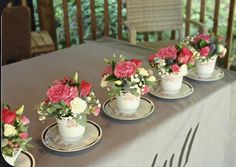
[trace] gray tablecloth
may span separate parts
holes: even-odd
[[[119,121],[108,117],[103,113],[98,117],[91,117],[89,118],[100,125],[103,131],[103,135],[101,141],[94,146],[84,151],[72,153],[59,153],[48,149],[41,143],[41,134],[44,128],[56,120],[50,119],[43,124],[38,119],[36,108],[44,98],[48,85],[52,80],[60,78],[66,75],[73,75],[76,71],[79,72],[79,77],[92,83],[94,91],[102,103],[108,98],[106,90],[100,87],[101,72],[105,66],[103,59],[104,57],[109,58],[115,53],[138,58],[146,61],[145,66],[148,67],[147,58],[152,52],[151,51],[131,46],[126,43],[106,38],[95,42],[91,42],[19,62],[14,64],[7,65],[2,68],[2,101],[10,104],[12,108],[16,108],[25,103],[25,113],[30,119],[31,123],[29,128],[29,132],[33,139],[31,143],[35,147],[29,150],[34,155],[37,167],[146,167],[171,166],[175,167],[179,166],[202,167],[231,167],[236,166],[235,160],[236,150],[236,74],[232,72],[224,70],[225,74],[224,78],[218,81],[212,82],[199,82],[191,80],[187,80],[194,88],[194,93],[188,97],[176,100],[165,100],[147,95],[145,96],[154,102],[155,106],[155,110],[153,114],[146,118],[138,121]]]

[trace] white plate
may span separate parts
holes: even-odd
[[[35,160],[32,154],[31,154],[27,151],[21,151],[21,152],[17,158],[15,162],[15,167],[35,167]]]
[[[122,120],[136,120],[144,118],[150,115],[154,110],[154,105],[152,101],[146,98],[142,97],[141,96],[140,103],[140,104],[136,112],[132,114],[127,114],[121,113],[117,106],[116,102],[116,98],[111,98],[106,101],[103,105],[103,110],[105,114],[115,119]]]
[[[211,76],[211,77],[203,79],[205,78],[202,78],[198,77],[196,73],[196,69],[194,68],[190,70],[189,69],[188,75],[185,77],[192,79],[192,80],[201,81],[214,81],[222,79],[224,77],[224,73],[221,69],[217,68],[215,68]]]
[[[153,95],[154,96],[165,99],[176,99],[183,98],[188,96],[194,92],[194,87],[193,89],[192,85],[187,82],[183,81],[181,88],[178,93],[174,94],[166,94],[162,89],[160,85],[160,81],[162,80],[158,80],[156,85],[154,86],[153,91],[152,89],[149,93]]]
[[[88,121],[87,124],[84,135],[83,135],[81,139],[77,140],[78,141],[70,142],[64,141],[59,132],[57,123],[54,123],[48,126],[43,132],[41,136],[41,139],[43,143],[46,147],[55,151],[62,152],[72,152],[79,151],[83,150],[92,146],[98,142],[102,136],[102,130],[99,125],[91,121]]]

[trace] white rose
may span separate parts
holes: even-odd
[[[120,85],[122,84],[122,81],[118,80],[114,82],[115,84]]]
[[[4,136],[8,137],[9,136],[14,136],[17,132],[14,126],[13,126],[9,124],[5,124],[4,127]]]
[[[188,71],[187,66],[188,65],[184,64],[180,67],[180,70],[179,74],[183,76],[186,76]]]
[[[77,97],[70,102],[71,108],[72,113],[77,114],[83,113],[87,107],[87,105],[86,101],[85,101],[82,99],[78,97]]]
[[[147,80],[147,81],[152,82],[156,82],[156,77],[154,76],[150,76]]]
[[[103,87],[109,86],[108,85],[108,81],[107,83],[106,78],[110,75],[104,75],[101,81],[101,82],[100,86]]]
[[[143,68],[139,68],[139,74],[143,76],[149,76],[149,74],[147,70]]]

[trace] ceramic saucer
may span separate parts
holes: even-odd
[[[71,142],[64,141],[59,132],[57,123],[54,123],[48,126],[43,132],[41,136],[41,139],[43,143],[46,147],[55,151],[62,152],[72,152],[79,151],[83,150],[92,146],[98,142],[102,136],[102,130],[99,125],[91,121],[88,121],[84,135],[79,140]]]
[[[21,151],[21,152],[17,158],[15,162],[15,167],[35,167],[35,160],[32,154],[27,151]]]
[[[201,78],[198,76],[197,76],[195,68],[191,69],[193,70],[189,70],[188,75],[186,77],[193,80],[200,81],[214,81],[222,79],[224,77],[224,73],[221,69],[217,68],[215,68],[211,76],[212,77],[206,78]]]
[[[194,90],[192,86],[192,85],[187,82],[183,81],[181,88],[178,93],[174,94],[166,94],[161,87],[160,82],[162,80],[158,80],[156,85],[154,86],[153,91],[152,89],[149,93],[156,97],[162,98],[165,99],[176,99],[183,98],[188,96],[194,92]]]
[[[136,112],[132,114],[125,114],[121,112],[117,106],[116,102],[116,98],[111,98],[106,101],[103,105],[103,109],[104,113],[110,117],[115,118],[113,119],[124,120],[136,120],[144,118],[150,115],[154,110],[154,105],[152,101],[146,98],[142,97],[141,96],[140,103],[140,104]]]

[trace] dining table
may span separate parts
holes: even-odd
[[[29,130],[29,136],[33,138],[30,143],[33,147],[28,149],[35,159],[36,167],[186,167],[232,167],[236,165],[236,73],[223,68],[219,68],[224,74],[223,78],[215,81],[202,81],[191,79],[185,77],[184,81],[192,85],[192,93],[186,97],[175,99],[166,99],[150,94],[144,95],[144,98],[150,100],[153,104],[153,111],[150,115],[137,120],[125,120],[113,118],[104,112],[104,108],[101,109],[101,113],[97,117],[90,115],[88,119],[100,126],[101,130],[101,139],[95,144],[83,150],[65,152],[58,150],[54,150],[46,147],[42,140],[42,134],[46,127],[57,121],[53,118],[48,119],[43,122],[39,120],[39,116],[37,112],[37,108],[46,96],[46,92],[51,81],[62,78],[65,76],[73,76],[75,72],[78,72],[79,79],[88,81],[92,86],[93,91],[103,105],[109,98],[107,90],[100,86],[102,76],[101,74],[106,65],[103,58],[111,59],[114,54],[118,56],[122,55],[141,60],[145,68],[151,68],[148,63],[148,57],[157,51],[147,49],[132,45],[126,42],[106,37],[93,41],[89,41],[83,44],[74,46],[38,56],[11,64],[2,66],[2,76],[1,80],[2,92],[1,99],[2,103],[7,103],[13,108],[17,108],[24,104],[25,108],[24,114],[30,119]]]

